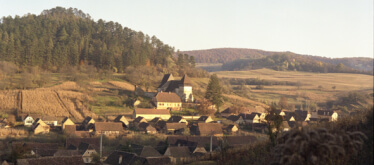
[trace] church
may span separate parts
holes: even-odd
[[[174,80],[174,78],[172,74],[165,74],[162,80],[160,85],[157,90],[159,92],[173,92],[175,93],[181,98],[182,102],[193,102],[194,100],[194,98],[192,92],[192,82],[189,77],[185,74],[182,78],[181,80]]]

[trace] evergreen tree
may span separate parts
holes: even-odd
[[[211,102],[216,106],[218,111],[219,111],[219,107],[223,104],[222,97],[222,88],[220,84],[219,80],[216,74],[213,74],[210,78],[209,84],[208,84],[205,96],[206,100],[207,99]]]

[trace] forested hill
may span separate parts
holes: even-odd
[[[354,69],[359,71],[372,72],[373,70],[373,58],[356,57],[346,58],[330,58],[317,56],[303,55],[298,54],[290,52],[276,52],[266,51],[254,49],[230,48],[218,48],[216,49],[200,50],[184,51],[180,52],[193,56],[194,56],[197,63],[226,63],[226,68],[223,69],[237,70],[253,68],[253,65],[246,65],[246,61],[254,61],[254,59],[260,59],[265,58],[271,56],[276,60],[277,56],[287,55],[292,56],[297,59],[305,62],[310,61],[313,63],[319,63],[327,65],[331,67],[339,65],[341,63],[346,67]],[[270,62],[262,67],[271,67],[274,68],[278,66],[268,66],[272,64]],[[317,70],[327,70],[324,68],[314,69]],[[231,61],[239,60],[232,64]],[[254,67],[261,67],[257,65]],[[335,69],[330,69],[331,71]]]
[[[284,70],[293,71],[304,71],[308,72],[331,73],[356,73],[369,74],[373,74],[373,71],[366,71],[352,68],[341,63],[336,64],[327,63],[317,60],[312,56],[305,56],[293,54],[294,53],[287,53],[277,54],[258,59],[240,59],[230,62],[228,62],[222,65],[222,70],[248,70],[264,68],[268,68],[280,71],[286,71]]]
[[[200,50],[184,51],[180,52],[183,53],[193,56],[194,56],[197,63],[224,63],[233,61],[237,59],[244,58],[249,58],[253,59],[258,58],[262,58],[266,56],[275,54],[277,52],[272,52],[253,49],[232,48],[219,48],[215,49]]]
[[[102,69],[118,69],[119,72],[128,66],[149,65],[158,65],[165,66],[172,62],[171,58],[174,51],[174,48],[165,44],[154,36],[151,37],[141,32],[137,32],[114,22],[106,22],[100,19],[96,22],[88,15],[77,9],[56,7],[52,9],[43,11],[40,15],[28,14],[24,16],[4,17],[0,20],[0,61],[7,61],[12,62],[20,66],[38,66],[48,70],[54,71],[63,66],[69,65],[74,66],[81,64],[90,64]]]

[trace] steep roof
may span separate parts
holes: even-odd
[[[144,117],[140,116],[139,116],[133,120],[133,123],[138,123],[144,119],[145,122],[147,122]],[[135,108],[135,110],[136,110],[136,109]]]
[[[170,151],[170,155],[166,155],[166,156],[179,157],[189,157],[190,155],[190,151],[188,147],[186,146],[179,147],[175,146],[171,146],[166,149]]]
[[[230,115],[227,119],[232,121],[235,122],[239,120],[241,116],[237,115],[239,116],[235,115]]]
[[[105,131],[123,131],[122,123],[114,122],[95,122],[95,130],[96,132]]]
[[[180,82],[182,83],[180,84],[187,85],[192,85],[192,81],[190,79],[187,75],[186,73],[182,78]]]
[[[222,125],[218,123],[198,123],[198,130],[199,130],[198,134],[201,135],[210,135],[211,133],[216,134],[223,134],[222,127]]]
[[[196,121],[204,121],[204,122],[211,116],[200,116],[200,118]]]
[[[148,114],[163,115],[170,115],[170,111],[166,109],[149,109],[137,108],[136,107],[135,112],[137,115],[144,114]]]
[[[177,88],[179,88],[179,85],[182,83],[178,80],[171,80],[173,81],[169,81],[167,85],[168,85],[165,91],[163,92],[175,92],[173,91]]]
[[[148,146],[144,146],[139,156],[144,157],[157,157],[162,156],[159,152],[152,147]]]
[[[166,128],[169,129],[179,130],[180,129],[187,129],[187,127],[185,123],[166,123]]]
[[[178,103],[182,101],[181,100],[179,96],[175,93],[169,92],[158,92],[155,97],[157,102],[174,102]]]
[[[122,151],[113,151],[107,158],[104,162],[105,163],[112,165],[125,165],[129,164],[129,163],[136,155],[133,153],[126,152]]]
[[[74,123],[75,122],[71,121],[71,119],[67,117],[65,117],[62,121],[61,123],[63,124],[69,120]]]
[[[167,122],[178,122],[183,119],[183,116],[171,116],[168,120]]]
[[[174,78],[172,74],[165,74],[158,88],[162,87],[165,83],[169,81],[174,80]]]

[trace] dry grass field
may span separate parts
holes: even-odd
[[[241,79],[254,78],[276,81],[285,81],[289,82],[300,83],[300,86],[290,86],[282,85],[264,86],[264,89],[259,90],[255,89],[256,85],[247,85],[252,89],[249,95],[252,100],[263,102],[278,102],[280,97],[285,96],[289,98],[289,102],[292,103],[297,104],[304,100],[309,100],[318,103],[330,100],[334,100],[341,95],[351,91],[357,91],[361,93],[368,93],[373,92],[373,76],[369,75],[340,73],[316,73],[304,72],[282,71],[276,71],[268,69],[258,69],[260,70],[242,71],[227,71],[213,72],[221,78],[237,78]]]
[[[373,76],[369,75],[358,74],[336,73],[318,73],[304,72],[282,71],[276,71],[268,69],[258,69],[260,70],[242,71],[227,71],[213,72],[221,78],[223,77],[230,78],[256,78],[268,80],[283,81],[296,82],[300,82],[304,89],[316,89],[320,85],[325,89],[332,91],[332,87],[336,85],[336,91],[342,91],[365,90],[373,90]]]
[[[134,91],[135,89],[134,85],[131,84],[127,82],[121,81],[123,82],[117,81],[109,81],[108,83],[118,88],[124,89],[125,90]]]
[[[10,112],[16,110],[18,107],[18,101],[17,103],[19,91],[17,90],[7,90],[5,91],[0,91],[0,110],[3,112]]]

